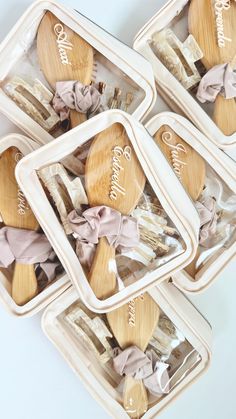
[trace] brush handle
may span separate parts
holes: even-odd
[[[231,135],[235,133],[236,131],[236,101],[234,98],[230,99],[225,99],[222,95],[218,95],[216,99],[214,110],[214,114],[213,118],[217,125],[222,131],[225,135]]]
[[[28,265],[16,263],[13,276],[12,287],[12,297],[17,305],[24,305],[34,297],[38,294],[38,289],[37,278],[36,278],[34,265]]]
[[[143,380],[136,380],[130,376],[125,376],[124,391],[123,401],[124,407],[128,415],[132,418],[141,418],[148,409],[148,403],[147,392],[142,381]]]
[[[115,247],[110,246],[106,238],[102,237],[98,243],[95,255],[91,269],[89,275],[89,281],[92,288],[97,298],[102,300],[108,298],[116,292],[117,282],[116,277],[117,271],[115,257]]]
[[[70,112],[70,116],[71,128],[73,128],[79,125],[87,120],[87,115],[82,113],[80,113],[75,110],[71,110]]]

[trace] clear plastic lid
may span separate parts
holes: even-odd
[[[53,142],[18,164],[17,175],[20,183],[50,241],[56,246],[58,255],[85,302],[96,311],[110,309],[150,286],[159,279],[164,279],[194,256],[195,228],[198,228],[198,216],[189,199],[159,149],[142,126],[122,112],[110,111],[94,118],[71,136]],[[81,174],[75,177],[62,163],[75,159],[80,162]],[[186,214],[181,213],[183,202],[189,210]],[[194,219],[195,225],[190,227]]]

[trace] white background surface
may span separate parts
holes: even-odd
[[[86,391],[80,382],[52,345],[43,334],[40,327],[40,314],[30,319],[16,319],[12,317],[0,306],[0,419],[7,419],[105,419],[109,417]],[[236,307],[235,303],[236,289],[236,277],[235,273],[236,263],[234,261],[224,272],[221,278],[205,293],[192,299],[193,303],[212,324],[214,336],[213,358],[210,370],[172,405],[160,415],[160,419],[236,419],[236,399],[235,388],[236,366]],[[77,9],[123,41],[131,45],[134,36],[140,28],[158,9],[160,5],[164,4],[165,0],[85,0],[65,0],[65,4]],[[0,40],[4,37],[31,1],[25,0],[9,0],[0,2]],[[0,135],[18,130],[4,118],[0,116]]]

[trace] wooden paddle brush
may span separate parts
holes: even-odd
[[[125,131],[121,124],[116,123],[96,136],[90,148],[86,163],[85,178],[86,190],[90,206],[106,205],[113,208],[125,215],[129,215],[138,203],[146,182],[145,176],[136,155]],[[151,337],[157,324],[159,316],[159,308],[151,297],[147,294],[108,314],[107,317],[112,330],[121,348],[125,348],[134,345],[145,351]],[[116,292],[117,282],[116,278],[117,272],[115,257],[115,248],[110,246],[105,237],[100,239],[89,276],[90,284],[97,298],[102,299],[107,298]],[[126,376],[124,392],[124,406],[130,417],[139,417],[148,409],[148,402],[146,390],[141,380],[136,380]]]
[[[203,53],[202,61],[207,70],[218,64],[231,63],[232,68],[236,68],[234,58],[236,54],[236,1],[229,2],[223,7],[217,7],[217,0],[191,0],[189,10],[189,31],[195,38]],[[218,95],[215,102],[214,113],[213,119],[225,135],[231,135],[236,132],[236,104],[235,99],[225,99],[222,95]]]
[[[196,151],[180,137],[167,125],[163,125],[156,133],[154,136],[156,142],[164,154],[183,186],[194,202],[198,200],[203,190],[205,183],[206,171],[205,162],[198,152]],[[193,261],[185,269],[189,274],[194,277],[196,272],[196,261],[200,255],[198,251],[197,254]]]
[[[145,351],[157,325],[159,320],[160,310],[158,306],[149,294],[146,293],[115,310],[107,313],[107,318],[112,331],[119,345],[123,350],[131,346],[136,346],[144,352]],[[130,376],[126,376],[125,380],[123,398],[124,407],[131,418],[139,418],[148,410],[148,400],[147,393],[142,380],[136,380]]]
[[[121,348],[124,349],[134,345],[145,351],[148,344],[158,323],[160,309],[147,292],[144,295],[113,311],[107,314],[108,321],[114,335]],[[168,126],[164,124],[155,134],[154,138],[167,158],[184,187],[194,201],[198,199],[203,189],[205,180],[205,162],[203,158]],[[130,417],[137,418],[141,417],[148,410],[148,404],[147,393],[141,380],[135,380],[131,377],[126,377],[124,389],[124,406]],[[186,269],[190,275],[195,275],[195,259]]]
[[[10,147],[0,155],[0,212],[5,225],[21,229],[37,230],[39,226],[34,214],[28,206],[27,202],[17,184],[15,177],[15,167],[21,155],[18,149],[14,147]],[[37,293],[37,281],[35,273],[34,265],[26,265],[15,263],[12,285],[12,296],[17,305],[23,305],[33,298]]]
[[[146,179],[142,169],[124,128],[121,124],[115,123],[108,128],[97,135],[93,141],[87,158],[85,170],[85,185],[89,203],[91,207],[102,205],[110,207],[120,212],[124,215],[129,215],[137,204],[143,191],[145,185]],[[108,240],[104,237],[99,240],[89,277],[90,284],[97,298],[104,299],[114,294],[116,290],[116,278],[117,272],[115,258],[115,248],[109,245]]]
[[[56,82],[60,81],[77,80],[88,86],[91,82],[94,64],[93,59],[93,47],[71,29],[62,23],[55,15],[48,11],[45,14],[38,28],[37,41],[37,49],[40,65],[46,79],[52,88],[55,90]],[[85,114],[81,114],[72,109],[70,113],[71,125],[72,128],[83,122],[87,119]]]

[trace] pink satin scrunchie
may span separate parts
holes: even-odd
[[[200,218],[200,234],[199,241],[202,246],[204,246],[207,239],[211,238],[216,232],[217,222],[216,203],[215,199],[211,197],[207,197],[201,202],[197,201],[195,204],[197,210]]]
[[[49,281],[53,280],[56,275],[56,268],[60,266],[60,263],[48,240],[44,234],[36,231],[21,229],[6,226],[0,229],[0,267],[7,268],[15,261],[21,264],[37,264],[44,271]]]
[[[79,216],[74,209],[68,216],[68,220],[77,240],[76,251],[81,263],[90,267],[95,253],[95,245],[99,243],[99,238],[106,237],[110,245],[115,247],[130,248],[137,246],[139,242],[139,233],[137,221],[134,217],[121,215],[121,213],[107,206],[99,206],[90,208],[83,212],[82,216]]]
[[[53,108],[60,116],[61,121],[64,121],[70,118],[69,117],[70,109],[75,109],[77,112],[87,114],[89,115],[96,112],[99,108],[101,103],[101,95],[94,85],[85,85],[77,81],[62,81],[56,83],[56,91],[55,95],[53,99]]]
[[[116,372],[120,375],[124,375],[131,376],[137,380],[143,380],[144,385],[149,391],[149,392],[155,396],[157,396],[168,393],[170,389],[169,386],[169,376],[167,370],[169,365],[163,362],[160,362],[154,351],[147,351],[146,353],[142,352],[137,346],[132,346],[121,352],[120,348],[115,348],[114,351],[113,366]]]
[[[197,94],[197,98],[201,103],[210,102],[214,102],[218,94],[222,93],[226,99],[231,99],[236,97],[236,72],[231,68],[230,64],[221,64],[215,66],[208,71],[202,79],[199,85]]]

